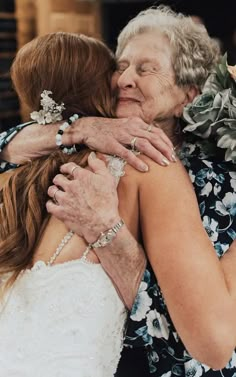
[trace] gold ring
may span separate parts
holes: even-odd
[[[53,196],[53,202],[57,205],[59,205],[59,203],[57,199],[56,198],[56,193],[59,191],[61,191],[57,188],[54,193]]]
[[[75,177],[74,176],[73,174],[76,169],[80,167],[78,166],[74,166],[71,171],[71,176]]]
[[[147,127],[147,131],[149,132],[153,131],[152,130],[153,125],[151,124]]]
[[[133,151],[137,150],[135,148],[135,144],[137,140],[137,137],[134,137],[131,141],[130,143],[132,151]]]

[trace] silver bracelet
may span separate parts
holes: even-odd
[[[60,126],[56,135],[56,144],[63,152],[64,153],[69,155],[76,152],[76,148],[75,145],[71,146],[66,146],[62,144],[62,136],[65,130],[66,129],[75,121],[80,118],[78,114],[75,114],[69,118],[68,121],[67,121],[60,125]]]
[[[94,242],[89,244],[89,247],[92,248],[98,248],[103,247],[112,242],[112,241],[116,236],[116,235],[125,223],[124,223],[123,219],[120,219],[114,226],[106,231],[101,233],[98,239]]]

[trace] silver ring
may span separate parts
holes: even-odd
[[[59,203],[57,199],[56,198],[56,193],[59,191],[61,191],[57,188],[54,193],[53,196],[53,202],[57,205],[59,205]]]
[[[134,137],[131,141],[130,143],[132,151],[135,151],[136,150],[135,146],[136,140],[137,142],[137,137]]]
[[[76,169],[80,167],[78,166],[74,166],[71,171],[71,176],[75,177],[74,176],[73,174]]]
[[[152,132],[152,129],[153,125],[151,123],[147,128],[148,133],[149,132]]]

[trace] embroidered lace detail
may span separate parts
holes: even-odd
[[[79,260],[49,267],[45,264],[37,262],[33,268],[20,275],[14,286],[1,303],[0,328],[0,377],[6,377],[104,377],[112,377],[115,373],[122,349],[126,316],[126,311],[110,279],[99,264],[90,265]]]
[[[125,168],[126,163],[127,162],[123,159],[119,157],[113,156],[106,156],[107,162],[108,160],[108,164],[107,166],[111,174],[115,177],[117,184],[118,185],[120,178],[125,175],[124,166]]]

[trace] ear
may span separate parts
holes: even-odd
[[[176,112],[175,116],[178,118],[180,118],[182,115],[184,107],[189,103],[191,103],[195,97],[199,94],[200,94],[200,90],[195,86],[188,86],[190,87],[186,87],[184,91],[185,95],[183,100],[178,106],[176,110]]]
[[[195,86],[190,86],[186,91],[186,101],[185,99],[186,103],[185,102],[184,107],[188,103],[192,102],[195,97],[200,94],[200,89]]]

